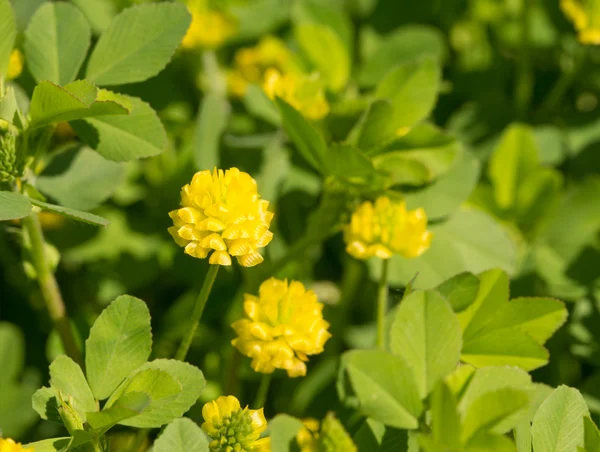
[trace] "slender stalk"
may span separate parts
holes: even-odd
[[[515,108],[519,119],[524,119],[528,111],[533,91],[533,86],[534,78],[530,50],[530,0],[524,0],[522,5],[523,9],[521,16],[521,28],[520,53],[517,64],[517,74],[515,86]]]
[[[267,398],[268,392],[272,378],[272,373],[263,373],[260,383],[253,406],[254,409],[258,409],[263,408],[266,402]]]
[[[380,348],[385,348],[385,320],[388,307],[388,259],[383,259],[382,261],[381,274],[378,289],[377,325],[377,346]]]
[[[203,313],[204,309],[218,272],[220,265],[209,265],[209,269],[205,277],[203,284],[196,301],[192,315],[190,326],[185,337],[184,337],[176,354],[176,359],[184,361],[186,357]]]
[[[66,354],[79,364],[83,364],[82,357],[73,335],[69,319],[67,315],[61,293],[47,258],[45,250],[45,242],[42,230],[37,213],[33,213],[23,220],[22,224],[30,239],[33,263],[36,270],[38,283],[49,315],[61,339]]]
[[[138,430],[130,446],[129,447],[129,452],[138,452],[140,448],[145,441],[147,437],[151,430],[147,428],[143,428]]]

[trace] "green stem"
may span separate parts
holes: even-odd
[[[147,437],[151,430],[147,428],[143,428],[138,430],[132,442],[130,447],[128,448],[129,452],[138,452],[141,446],[145,441]]]
[[[66,354],[79,364],[83,364],[82,357],[72,332],[71,326],[59,288],[46,256],[46,246],[42,230],[37,213],[33,213],[21,221],[30,240],[33,263],[37,274],[38,283],[49,315],[61,339]]]
[[[388,307],[388,262],[387,258],[382,260],[381,274],[378,289],[377,325],[377,346],[380,348],[385,348],[385,320]]]
[[[186,357],[202,316],[207,301],[218,272],[220,265],[209,265],[209,269],[205,277],[203,284],[196,301],[192,315],[190,326],[186,335],[182,341],[176,355],[176,359],[184,361]]]
[[[522,5],[523,9],[521,16],[521,25],[520,53],[517,64],[517,74],[515,86],[515,108],[519,119],[524,119],[528,111],[533,90],[533,70],[530,52],[530,0],[524,0]]]
[[[267,398],[268,392],[272,378],[272,373],[266,373],[262,375],[260,383],[253,406],[254,409],[258,409],[263,408],[266,402]]]

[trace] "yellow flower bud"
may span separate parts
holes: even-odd
[[[329,113],[329,106],[325,97],[323,86],[317,74],[307,75],[292,73],[281,74],[278,70],[270,67],[265,74],[265,79],[263,85],[263,89],[269,98],[280,97],[309,119],[316,120],[323,118]]]
[[[0,438],[0,452],[34,452],[34,448],[24,448],[21,443],[17,443],[13,440],[9,438]]]
[[[351,221],[344,229],[344,237],[346,244],[346,251],[357,259],[367,259],[375,256],[382,259],[388,259],[396,253],[408,258],[418,257],[429,248],[433,233],[427,231],[427,216],[422,208],[410,211],[406,210],[405,201],[393,201],[386,197],[379,197],[374,204],[369,201],[365,202],[352,214]]]
[[[561,0],[560,5],[563,12],[573,23],[578,32],[578,38],[581,43],[585,44],[600,45],[600,0],[590,0],[583,3],[579,0]]]
[[[223,45],[236,31],[236,25],[234,19],[223,12],[217,10],[209,9],[205,1],[197,0],[188,0],[188,8],[192,16],[192,21],[182,42],[182,47],[187,48],[192,48],[201,47],[211,49],[215,49]]]
[[[272,373],[276,368],[285,369],[290,377],[306,376],[306,363],[309,355],[322,353],[324,345],[331,335],[327,330],[330,325],[322,317],[323,304],[318,301],[314,291],[306,290],[301,282],[282,280],[271,278],[262,283],[259,289],[259,297],[245,293],[244,310],[247,318],[236,321],[232,325],[238,336],[231,344],[243,354],[252,358],[252,366],[255,371],[263,373]]]
[[[17,49],[13,49],[10,55],[9,64],[7,72],[7,79],[10,80],[15,79],[21,75],[23,69],[24,61],[24,56],[22,52]]]
[[[267,422],[264,416],[263,409],[251,410],[246,407],[242,409],[239,400],[233,396],[221,396],[215,400],[207,403],[202,407],[202,415],[205,421],[201,427],[212,440],[209,445],[211,451],[222,452],[240,451],[249,452],[270,452],[270,437],[259,439],[261,433],[267,429]]]
[[[231,262],[231,256],[235,256],[239,264],[246,267],[252,267],[262,262],[263,258],[257,250],[266,246],[272,239],[273,233],[268,229],[274,213],[267,211],[269,202],[260,198],[255,180],[248,174],[235,168],[224,171],[215,169],[212,173],[208,170],[197,172],[190,183],[184,186],[181,191],[181,208],[170,212],[174,225],[168,229],[177,244],[185,248],[185,253],[197,258],[205,258],[210,254],[209,264],[229,266]]]

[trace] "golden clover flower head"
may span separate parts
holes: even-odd
[[[236,168],[226,170],[202,171],[195,173],[190,184],[186,184],[181,191],[181,208],[170,212],[174,225],[168,229],[177,244],[185,248],[185,253],[197,258],[205,258],[210,254],[209,264],[231,266],[231,256],[235,256],[239,264],[246,267],[252,267],[262,262],[263,258],[258,250],[266,246],[272,239],[273,234],[268,230],[274,213],[268,211],[269,202],[260,198],[255,180],[248,174]]]
[[[212,440],[209,445],[211,451],[222,452],[270,452],[270,437],[259,439],[261,433],[267,429],[267,422],[264,416],[263,409],[251,410],[246,407],[242,409],[239,400],[233,396],[223,396],[205,404],[202,409],[202,414],[205,422],[200,426]]]
[[[561,0],[560,5],[563,12],[573,23],[578,32],[578,38],[581,43],[585,44],[600,45],[600,1],[596,0]]]
[[[311,418],[307,418],[302,420],[303,427],[298,432],[296,436],[296,440],[300,449],[300,452],[319,452],[319,433],[320,423],[317,419]]]
[[[309,75],[294,73],[289,73],[281,74],[277,69],[271,68],[266,71],[263,85],[263,89],[269,98],[273,99],[277,96],[284,100],[309,119],[316,120],[323,118],[329,113],[329,106],[325,96],[323,85],[317,73]]]
[[[205,0],[187,0],[188,8],[192,16],[192,21],[182,42],[183,48],[194,48],[201,47],[211,49],[215,49],[223,45],[236,31],[236,24],[234,18],[222,11],[211,9]]]
[[[329,323],[324,320],[322,314],[323,304],[318,301],[315,293],[311,290],[306,290],[302,283],[271,278],[261,284],[258,296],[245,294],[244,309],[246,317],[233,323],[232,327],[239,336],[231,342],[242,354],[252,358],[252,366],[255,371],[263,373],[271,373],[276,369],[285,369],[290,377],[305,376],[307,356],[322,353],[324,345],[331,335],[328,331]]]
[[[24,56],[22,52],[17,49],[13,49],[10,55],[9,64],[7,72],[7,79],[10,80],[15,79],[21,75],[23,69],[24,61]]]
[[[34,452],[34,448],[27,448],[23,447],[20,443],[17,443],[13,440],[9,438],[0,438],[0,452]]]
[[[382,259],[388,259],[396,253],[408,258],[418,257],[429,248],[432,237],[432,233],[427,230],[427,216],[422,208],[410,211],[406,209],[405,201],[399,200],[393,200],[384,196],[379,198],[373,203],[369,201],[362,203],[352,215],[350,223],[344,229],[344,236],[347,252],[358,259],[367,259],[375,256]]]

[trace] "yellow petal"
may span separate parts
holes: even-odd
[[[230,255],[225,251],[215,251],[210,257],[209,262],[210,264],[226,266],[230,266],[232,263]]]

